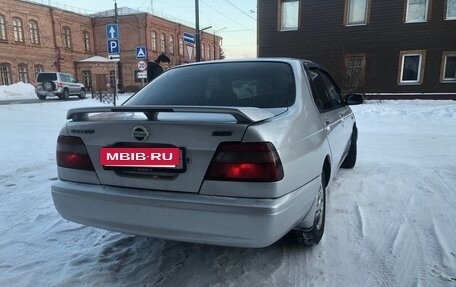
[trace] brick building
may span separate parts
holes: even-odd
[[[114,23],[114,10],[108,11],[91,15],[84,15],[45,5],[19,0],[0,0],[0,85],[7,85],[20,81],[34,84],[37,73],[44,71],[62,71],[72,73],[89,88],[100,86],[100,82],[113,77],[115,64],[107,61],[107,42],[104,25]],[[119,76],[119,85],[121,89],[132,90],[136,89],[142,84],[136,76],[137,66],[136,47],[145,46],[147,50],[148,61],[153,61],[160,53],[164,53],[170,57],[172,65],[177,65],[189,60],[182,38],[183,32],[194,33],[194,29],[147,13],[127,8],[118,8],[118,15],[120,53]],[[207,60],[220,58],[220,38],[208,33],[201,32],[201,58]]]

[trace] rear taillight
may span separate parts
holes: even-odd
[[[236,181],[258,181],[267,182],[278,181],[284,178],[282,165],[276,150],[272,144],[268,142],[254,143],[242,143],[226,142],[220,144],[217,149],[204,179],[213,180]]]
[[[61,82],[57,82],[57,87],[62,87],[63,86]]]
[[[94,168],[88,154],[85,146],[81,138],[72,136],[62,136],[62,135],[58,137],[57,144],[57,151],[56,155],[57,161],[57,165],[60,167],[75,169],[84,170],[94,171]]]

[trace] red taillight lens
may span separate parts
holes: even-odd
[[[57,151],[56,155],[57,161],[57,166],[61,167],[84,170],[94,171],[94,168],[88,154],[85,146],[81,138],[72,136],[62,136],[62,135],[58,137],[57,144]]]
[[[62,87],[63,86],[61,82],[57,82],[57,87]]]
[[[284,178],[282,165],[276,150],[272,144],[268,142],[262,143],[231,143],[226,142],[219,145],[208,169],[205,178],[209,180],[240,181],[260,181],[267,182],[278,181]]]

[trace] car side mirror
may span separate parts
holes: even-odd
[[[347,95],[345,102],[346,105],[358,105],[363,103],[363,96],[360,94],[351,94]]]

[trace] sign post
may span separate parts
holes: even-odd
[[[147,68],[147,62],[142,60],[140,60],[137,65],[138,69],[140,72],[140,73],[144,72]],[[139,77],[138,75],[138,78],[141,78],[141,82],[143,87],[145,86],[144,77]],[[145,72],[146,76],[147,79],[147,72]],[[139,76],[139,73],[138,74]]]
[[[195,42],[196,42],[194,34],[184,32],[183,35],[183,41],[185,42],[186,46],[187,53],[189,61],[191,62],[193,57],[193,53]]]
[[[120,54],[119,35],[119,31],[118,24],[107,24],[106,27],[107,49],[109,55],[108,56],[108,60],[114,62],[115,66],[115,82],[114,84],[115,86],[113,104],[116,105],[116,100],[118,92],[118,63],[120,60]]]

